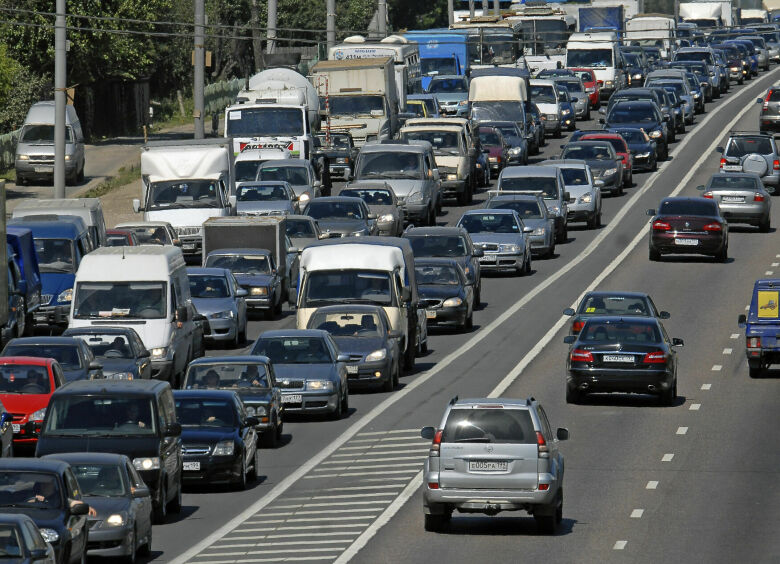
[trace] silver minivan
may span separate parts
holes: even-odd
[[[55,105],[53,101],[42,101],[32,105],[23,124],[16,150],[15,161],[16,179],[18,185],[27,185],[33,180],[51,181],[53,177],[55,148],[54,139]],[[85,156],[84,136],[79,119],[73,106],[66,105],[65,119],[66,125],[65,172],[67,184],[74,184],[84,179]]]

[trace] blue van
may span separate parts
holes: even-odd
[[[9,248],[8,253],[9,259],[12,258],[19,272],[19,278],[17,288],[23,299],[26,318],[24,324],[25,328],[24,333],[30,333],[33,323],[33,314],[41,305],[42,284],[32,231],[27,228],[8,226],[6,230],[6,237]]]
[[[33,314],[35,327],[67,327],[70,310],[75,275],[82,258],[93,249],[89,231],[82,218],[74,216],[52,216],[53,219],[38,219],[34,220],[12,219],[8,221],[9,227],[24,227],[32,232],[42,286],[41,305]]]
[[[780,279],[760,279],[755,282],[751,301],[747,315],[741,314],[738,319],[739,326],[745,328],[746,342],[746,354],[750,376],[755,378],[761,376],[770,364],[780,363]]]

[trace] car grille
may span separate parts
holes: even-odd
[[[42,294],[41,297],[41,305],[45,305],[49,304],[52,300],[53,296],[52,294]]]
[[[54,155],[29,155],[29,161],[34,163],[41,164],[41,163],[46,164],[54,164]]]
[[[201,227],[200,226],[196,227],[175,227],[176,233],[180,236],[178,237],[195,236],[200,235],[201,231]]]
[[[498,252],[499,246],[498,244],[494,243],[482,243],[484,244],[480,244],[481,249],[484,251],[494,252]]]
[[[211,451],[211,447],[208,445],[182,445],[182,454],[185,456],[201,456],[208,455]]]
[[[24,419],[25,418],[25,414],[15,413],[11,413],[12,422],[18,422]]]
[[[546,119],[549,120],[557,120],[558,118],[557,114],[546,114]]]
[[[353,362],[351,363],[359,362],[363,359],[363,355],[361,354],[351,354],[350,353],[348,362]]]
[[[252,216],[259,216],[282,215],[286,215],[288,211],[280,210],[267,210],[262,211],[255,211],[241,212],[245,215]]]
[[[438,299],[420,299],[419,302],[420,307],[425,308],[436,308],[441,307],[442,300]]]
[[[282,389],[300,389],[304,388],[304,381],[300,380],[296,381],[290,380],[277,380],[278,386]]]

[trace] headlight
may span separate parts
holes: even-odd
[[[27,155],[18,155],[17,158],[19,160],[29,160],[29,156]]]
[[[631,77],[635,80],[641,80],[642,78],[642,74],[635,74]]]
[[[570,114],[572,112],[568,109],[563,109],[561,114],[565,116]]]
[[[134,380],[134,375],[130,372],[115,372],[117,373],[103,374],[106,379],[129,380]]]
[[[120,513],[116,513],[109,516],[106,520],[106,524],[112,527],[121,526],[126,523],[126,519],[125,515]]]
[[[153,359],[157,358],[158,359],[167,357],[168,347],[158,347],[160,348],[155,348],[151,349],[151,358]]]
[[[44,540],[49,543],[53,543],[58,542],[59,538],[59,534],[54,530],[50,528],[40,528],[39,530]]]
[[[367,235],[367,231],[364,229],[354,232],[351,233],[350,236],[358,237]]]
[[[740,67],[734,66],[730,67],[730,69],[732,72],[736,72],[740,71]]]
[[[145,458],[137,458],[133,459],[133,464],[136,470],[142,471],[145,470],[156,470],[160,469],[160,457],[147,457]]]
[[[602,176],[609,176],[613,175],[617,173],[617,168],[609,168],[611,169],[606,169],[602,174]]]
[[[65,161],[67,161],[71,160],[71,156],[69,155],[65,155],[64,158]]]
[[[387,214],[379,217],[377,221],[382,222],[390,222],[394,220],[394,216],[391,214]]]
[[[342,158],[337,158],[336,161],[337,164],[348,164],[349,162],[349,158],[341,157]]]
[[[214,448],[213,455],[216,456],[232,456],[234,453],[234,442],[231,440],[226,440],[218,443]]]
[[[58,302],[71,302],[72,300],[73,289],[71,288],[66,290],[65,290],[61,293],[59,295],[57,299]]]
[[[443,307],[456,307],[460,306],[463,302],[461,298],[457,297],[453,297],[448,299],[443,302]],[[513,246],[515,245],[510,245]]]
[[[590,193],[586,193],[579,198],[579,202],[582,203],[590,203],[592,200],[592,194]]]
[[[300,202],[304,203],[310,200],[310,197],[308,193],[303,193],[299,198],[299,202]]]
[[[255,407],[251,406],[246,406],[246,411],[247,415],[252,416],[254,416],[256,413]]]
[[[531,234],[535,236],[543,236],[545,233],[545,228],[541,227],[537,228],[535,228]]]
[[[306,383],[307,389],[314,390],[329,391],[333,389],[333,382],[326,380],[311,380]]]
[[[605,81],[605,86],[609,87],[612,86],[613,86],[614,82],[614,81],[607,80],[609,81]]]
[[[385,359],[387,355],[386,349],[380,349],[373,352],[366,356],[366,361],[370,362],[373,361],[380,361]]]
[[[482,164],[480,163],[476,163],[476,167],[477,169],[481,169],[482,168]]]
[[[446,180],[450,181],[454,181],[458,180],[457,174],[447,174],[446,176]]]
[[[699,99],[701,96],[701,94],[697,92],[693,94],[694,99]]]
[[[649,131],[649,136],[654,139],[658,139],[662,137],[662,131],[658,130],[654,130],[650,132]]]
[[[514,147],[509,150],[509,154],[514,155],[520,155],[522,152],[522,147]]]
[[[250,295],[257,296],[264,296],[268,295],[268,288],[266,287],[252,287],[250,290]]]
[[[227,319],[232,318],[234,317],[234,313],[231,309],[231,311],[226,311],[213,313],[209,315],[209,318],[214,319]]]
[[[555,205],[548,208],[548,212],[549,211],[556,215],[559,215],[561,210],[560,206]]]
[[[643,152],[645,153],[640,153],[636,155],[639,158],[648,158],[652,155],[651,154],[650,152]]]
[[[30,415],[29,420],[30,421],[41,421],[45,418],[46,407],[45,407],[36,411],[32,414]]]
[[[265,417],[267,414],[267,410],[265,406],[258,405],[254,407],[247,407],[247,414],[251,416],[255,415],[258,417]]]
[[[417,191],[419,192],[414,192],[409,194],[406,200],[408,204],[409,203],[422,203],[423,201],[423,197],[422,192]]]
[[[513,244],[502,244],[500,245],[499,246],[499,252],[518,252],[519,248],[517,245]],[[455,299],[457,298],[452,298]],[[455,304],[458,305],[460,304]]]

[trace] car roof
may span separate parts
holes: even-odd
[[[87,464],[93,463],[102,464],[121,464],[124,462],[129,462],[129,458],[125,455],[121,454],[102,452],[62,452],[64,453],[51,454],[40,457],[45,460],[60,460],[72,465],[80,463]]]
[[[278,329],[276,330],[271,330],[265,331],[258,336],[258,340],[264,338],[287,337],[326,337],[330,334],[326,331],[317,329]]]
[[[385,310],[380,306],[367,304],[345,304],[341,305],[336,305],[324,306],[316,308],[316,312],[322,312],[326,313],[333,312],[356,313],[373,313]]]
[[[137,334],[136,330],[131,327],[109,326],[84,326],[80,327],[71,327],[65,330],[63,335],[67,336],[85,334],[115,334],[120,335],[127,334],[131,332]]]
[[[377,143],[367,143],[360,149],[360,153],[388,152],[410,152],[420,154],[424,154],[431,148],[429,144],[424,145],[416,143],[405,144],[401,143]]]
[[[600,291],[592,291],[587,293],[583,299],[583,300],[588,297],[622,297],[635,299],[642,298],[649,298],[648,293],[629,291],[610,291],[602,290]]]
[[[58,395],[102,395],[107,394],[119,396],[124,395],[146,395],[155,394],[169,386],[168,381],[136,379],[138,380],[78,380],[69,382],[64,386],[57,389],[54,393]]]
[[[241,187],[262,186],[272,186],[285,185],[289,186],[288,182],[284,180],[253,180],[251,181],[241,181]]]
[[[517,213],[516,211],[508,209],[484,208],[469,210],[463,213],[463,216],[490,213],[495,215],[502,214],[513,215]]]
[[[24,356],[4,356],[0,358],[0,365],[6,365],[19,364],[39,366],[49,366],[56,362],[56,360],[51,358]]]
[[[288,158],[284,159],[274,159],[266,161],[260,164],[258,168],[260,169],[265,168],[278,167],[283,166],[287,167],[291,166],[300,167],[306,167],[309,162],[302,159],[292,158]]]
[[[761,182],[761,177],[755,173],[745,172],[721,172],[717,173],[713,173],[710,178],[710,180],[721,177],[748,177],[753,179],[758,182]]]
[[[211,267],[187,267],[185,272],[189,275],[204,275],[223,276],[227,276],[230,271],[228,270],[230,269]]]
[[[304,220],[308,222],[315,222],[316,220],[310,216],[305,215],[301,214],[289,214],[284,216],[287,222],[292,219],[293,220]]]
[[[28,522],[35,524],[34,520],[26,514],[22,514],[0,513],[0,524],[15,524],[20,525],[21,523]]]
[[[458,267],[459,265],[458,261],[452,258],[444,257],[422,257],[416,258],[414,262],[415,266],[434,265],[446,265],[451,266]]]
[[[435,236],[439,235],[444,236],[463,235],[465,231],[465,228],[454,226],[430,226],[428,227],[409,227],[403,234],[403,236]]]
[[[736,137],[758,137],[770,139],[774,139],[773,135],[768,133],[756,132],[745,131],[741,132],[729,132],[729,139]]]
[[[503,194],[499,192],[488,197],[487,203],[495,202],[510,201],[529,201],[538,202],[538,198],[541,197],[541,194]]]
[[[32,337],[25,337],[15,338],[8,342],[6,346],[12,344],[23,344],[46,345],[72,345],[77,344],[80,342],[73,337],[61,336],[34,336]]]
[[[585,160],[579,159],[551,159],[542,162],[548,166],[553,166],[559,168],[567,167],[574,168],[579,168],[583,169],[589,166]]]
[[[174,399],[183,398],[208,398],[228,400],[237,398],[239,397],[236,391],[220,389],[208,389],[204,390],[174,390]]]
[[[115,228],[119,229],[135,227],[172,227],[170,222],[160,221],[132,221],[130,222],[124,222],[116,225]]]
[[[471,408],[483,405],[501,405],[513,408],[528,408],[535,400],[532,398],[523,399],[519,398],[514,398],[502,397],[500,398],[470,398],[458,399],[452,404],[452,408]]]
[[[259,363],[270,364],[270,360],[267,356],[261,355],[228,355],[230,356],[208,357],[201,357],[190,362],[189,367],[205,364],[213,364],[214,362],[223,363]]]
[[[348,196],[328,196],[326,197],[318,197],[314,199],[309,201],[308,204],[317,203],[345,203],[360,204],[365,202],[361,198]]]
[[[18,457],[20,458],[4,458],[0,459],[0,470],[6,471],[10,470],[43,472],[56,473],[60,474],[69,468],[69,464],[61,460],[37,458]]]
[[[611,324],[630,323],[638,323],[658,325],[659,321],[657,318],[649,316],[636,316],[630,315],[626,316],[606,315],[596,315],[585,318],[586,324],[590,324],[601,323],[609,325]]]
[[[506,167],[502,172],[502,177],[508,178],[529,177],[557,177],[559,168],[547,165],[541,164],[539,165],[515,166]]]
[[[586,146],[584,147],[593,146],[601,146],[599,147],[607,146],[612,147],[612,145],[605,140],[604,141],[594,140],[576,140],[568,143],[561,148],[564,150],[571,146]]]
[[[221,248],[209,252],[206,256],[227,255],[268,255],[272,254],[270,250],[257,248]]]

